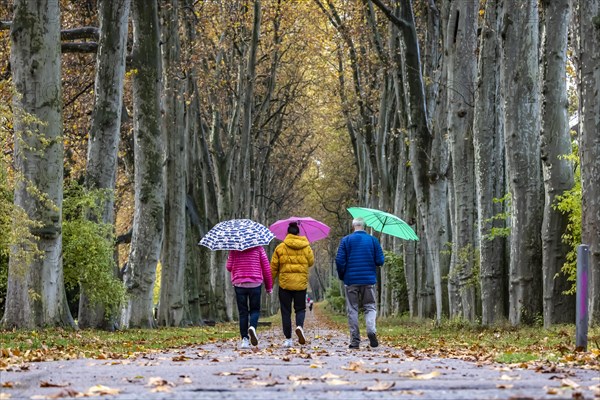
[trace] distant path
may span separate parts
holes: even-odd
[[[558,369],[542,373],[525,369],[508,370],[500,365],[490,364],[485,365],[452,359],[409,358],[399,349],[387,347],[384,342],[378,349],[370,349],[364,340],[360,350],[349,350],[347,333],[325,329],[312,313],[308,313],[306,323],[307,345],[290,349],[281,348],[283,338],[279,325],[259,330],[259,349],[242,351],[237,348],[238,340],[191,347],[184,350],[150,354],[133,360],[102,360],[82,359],[67,361],[32,363],[25,370],[0,371],[0,398],[20,399],[68,397],[97,390],[101,393],[120,392],[115,395],[103,395],[112,399],[231,399],[238,400],[297,399],[375,399],[386,398],[409,399],[549,399],[594,398],[594,391],[589,387],[600,384],[598,371],[578,369]],[[40,387],[49,384],[68,385],[63,387]],[[583,397],[573,396],[574,392],[581,393]],[[102,385],[107,388],[91,388],[96,385]]]

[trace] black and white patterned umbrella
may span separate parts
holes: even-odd
[[[222,221],[209,230],[206,235],[202,238],[198,244],[206,247],[212,250],[244,250],[249,248],[268,244],[275,236],[268,228],[261,224],[248,219],[231,219],[233,220]]]

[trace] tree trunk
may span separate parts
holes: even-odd
[[[589,318],[590,324],[600,324],[600,179],[600,134],[600,27],[600,0],[579,0],[579,82],[580,148],[582,191],[582,242],[590,247],[589,273]]]
[[[447,223],[447,205],[446,201],[447,185],[443,139],[432,135],[427,118],[426,102],[420,60],[419,47],[412,8],[411,0],[402,0],[402,16],[409,24],[401,24],[404,49],[403,60],[405,67],[406,84],[409,96],[410,158],[419,212],[423,222],[427,252],[430,258],[424,264],[432,267],[432,274],[421,280],[423,284],[420,296],[429,295],[432,284],[435,297],[436,320],[441,321],[443,310],[442,270],[443,266],[442,247],[448,240]],[[423,306],[428,303],[424,301]]]
[[[164,178],[163,167],[165,146],[161,127],[160,104],[160,83],[161,75],[157,5],[157,0],[133,0],[132,7],[134,43],[132,52],[133,82],[134,117],[135,175],[135,208],[130,255],[124,276],[128,297],[128,302],[122,318],[124,327],[154,327],[153,308],[153,290],[156,269],[163,239],[164,221]]]
[[[186,262],[186,216],[185,212],[187,151],[186,128],[184,122],[184,98],[188,97],[186,92],[183,78],[185,74],[182,63],[179,33],[179,2],[175,0],[161,0],[162,44],[164,111],[164,129],[167,147],[166,178],[167,182],[165,204],[165,232],[161,260],[161,282],[160,301],[158,309],[158,324],[165,326],[181,326],[184,314],[184,285]]]
[[[450,317],[460,316],[470,321],[474,321],[476,316],[476,282],[474,277],[475,269],[475,231],[476,215],[475,202],[474,152],[472,131],[473,127],[473,104],[476,64],[478,1],[471,1],[452,2],[445,39],[446,43],[447,64],[449,88],[447,109],[449,144],[452,163],[452,189],[453,199],[451,211],[453,215],[452,234],[452,259],[448,283],[449,287]]]
[[[492,218],[503,212],[503,204],[493,201],[504,197],[505,191],[504,144],[502,120],[502,100],[500,91],[499,64],[500,52],[498,31],[500,25],[498,0],[488,0],[486,4],[479,51],[479,68],[475,101],[474,124],[474,136],[475,166],[477,195],[480,279],[482,315],[482,325],[487,326],[500,322],[505,318],[506,290],[506,240],[502,235],[493,235],[493,229],[501,229],[505,227],[504,220]]]
[[[29,230],[32,235],[20,235],[10,252],[5,313],[2,321],[5,328],[16,328],[31,329],[52,326],[75,327],[67,304],[63,278],[62,255],[62,233],[63,165],[60,35],[60,16],[58,0],[16,0],[14,4],[14,16],[11,29],[11,69],[17,94],[13,97],[14,117],[15,168],[21,178],[16,185],[14,203],[17,211],[24,211],[26,219],[38,223]],[[13,229],[27,229],[23,225],[23,218],[14,216]]]
[[[539,131],[540,127],[538,44],[538,11],[537,0],[525,0],[521,2],[506,2],[504,6],[503,46],[502,66],[504,95],[507,100],[505,111],[505,136],[509,185],[511,200],[511,216],[509,286],[509,321],[514,325],[533,322],[542,312],[541,263],[542,258],[540,221],[543,215],[543,197],[541,176]]]
[[[117,161],[120,135],[121,115],[123,100],[123,84],[125,71],[126,46],[130,0],[103,0],[98,2],[100,26],[100,36],[97,56],[94,94],[95,101],[88,144],[88,148],[86,172],[86,187],[91,188],[108,189],[114,194],[108,197],[103,206],[102,223],[114,225],[115,221],[114,208],[114,195],[117,172]],[[105,307],[100,304],[90,304],[85,287],[81,286],[77,325],[82,328],[110,328],[105,320]]]
[[[572,311],[575,306],[575,296],[562,294],[572,286],[565,274],[560,273],[570,247],[562,241],[562,236],[566,231],[569,217],[554,208],[556,198],[574,186],[574,180],[572,163],[564,157],[571,154],[571,140],[569,130],[568,106],[566,79],[568,28],[570,16],[570,0],[554,0],[541,3],[544,8],[544,27],[542,64],[542,103],[541,118],[542,122],[541,139],[541,148],[545,194],[544,214],[542,225],[543,304],[544,326],[547,328],[556,323],[573,323],[575,315]]]

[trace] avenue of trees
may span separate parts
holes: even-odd
[[[226,252],[212,252],[196,243],[217,221],[247,217],[267,225],[291,215],[309,215],[332,226],[331,237],[315,243],[316,265],[311,274],[309,290],[317,300],[340,288],[332,265],[340,238],[351,231],[346,207],[357,205],[386,210],[406,220],[421,239],[413,243],[375,232],[385,249],[395,254],[381,271],[378,289],[380,315],[406,314],[423,318],[458,318],[488,326],[508,321],[511,325],[572,323],[575,318],[574,251],[581,242],[590,246],[589,322],[600,324],[600,0],[97,0],[0,0],[0,205],[0,290],[3,328],[71,327],[112,329],[116,328],[196,325],[235,318],[234,295],[225,266]],[[277,300],[264,299],[264,309],[275,311]]]

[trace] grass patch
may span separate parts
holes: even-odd
[[[507,325],[486,328],[460,320],[445,320],[438,324],[431,320],[411,319],[407,317],[396,317],[392,318],[378,318],[377,323],[378,336],[385,346],[400,348],[409,356],[425,355],[433,357],[449,357],[475,361],[497,362],[506,364],[540,362],[545,363],[566,363],[574,365],[584,365],[600,369],[600,327],[595,327],[588,330],[588,352],[576,352],[575,347],[575,325],[557,325],[549,329],[544,329],[538,326],[525,326],[517,328]],[[317,307],[322,317],[328,319],[331,324],[342,331],[347,331],[347,320],[345,315],[333,313],[324,302]],[[359,320],[362,337],[367,335],[362,312]]]
[[[2,346],[0,353],[0,365],[10,359],[16,358],[21,362],[81,358],[127,358],[143,353],[168,350],[197,345],[223,340],[238,336],[238,329],[235,323],[225,323],[210,327],[164,328],[152,329],[134,329],[112,332],[96,330],[75,330],[52,329],[29,331],[0,331],[0,342]]]
[[[514,364],[515,363],[526,363],[531,361],[535,361],[539,358],[535,355],[527,353],[503,353],[496,358],[496,361],[502,363]]]

